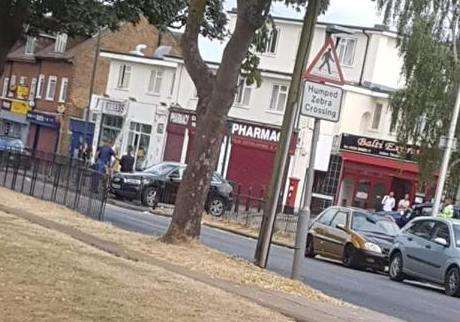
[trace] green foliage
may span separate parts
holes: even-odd
[[[460,9],[458,0],[419,0],[415,1],[401,0],[376,0],[379,8],[383,10],[385,23],[394,23],[399,33],[398,45],[403,58],[403,66],[402,75],[406,83],[406,87],[394,93],[391,98],[391,105],[393,109],[393,124],[397,130],[399,141],[403,143],[417,143],[421,148],[421,154],[418,160],[422,170],[422,180],[430,178],[435,170],[439,168],[441,157],[441,151],[437,148],[440,137],[447,134],[452,115],[456,92],[460,81],[460,70],[455,46],[460,37],[456,32],[458,25]]]

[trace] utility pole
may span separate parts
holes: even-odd
[[[278,203],[288,156],[289,149],[294,125],[297,113],[301,87],[302,75],[305,70],[311,48],[317,18],[320,8],[321,0],[309,0],[305,15],[293,73],[291,82],[279,140],[275,157],[272,176],[263,212],[263,216],[255,255],[255,264],[263,268],[267,266],[268,255],[272,237]]]
[[[450,160],[453,150],[456,129],[457,127],[457,122],[460,115],[460,84],[459,86],[455,104],[451,122],[445,150],[444,152],[442,164],[437,186],[436,190],[435,199],[433,207],[433,215],[435,216],[439,213],[441,200],[449,167]]]

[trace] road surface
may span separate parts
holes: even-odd
[[[460,321],[460,299],[449,297],[443,294],[441,289],[418,283],[398,283],[390,281],[385,275],[348,269],[339,264],[319,259],[306,259],[303,264],[302,280],[307,284],[331,296],[342,299],[348,302],[408,321],[427,322],[455,322]],[[149,235],[160,235],[165,232],[171,219],[137,211],[129,210],[108,204],[106,208],[105,220],[121,228]],[[239,256],[251,261],[256,247],[256,241],[248,238],[203,226],[201,240],[203,244],[231,255]],[[289,275],[293,251],[287,248],[274,246],[271,250],[268,268],[273,271],[285,276]]]

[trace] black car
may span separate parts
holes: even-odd
[[[172,162],[164,162],[148,168],[141,172],[129,173],[118,173],[111,179],[110,190],[117,198],[132,200],[140,200],[144,206],[155,207],[159,203],[174,204],[179,186],[181,182],[186,165],[184,164]],[[210,188],[206,204],[206,211],[213,216],[221,216],[225,211],[230,209],[232,205],[232,188],[231,184],[217,173],[214,173],[212,179]]]

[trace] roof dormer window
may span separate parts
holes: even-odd
[[[25,47],[25,55],[33,55],[35,51],[36,43],[36,38],[31,36],[27,36],[27,39]]]
[[[64,33],[60,33],[56,35],[55,47],[54,51],[57,53],[64,53],[66,49],[67,45],[68,36]]]

